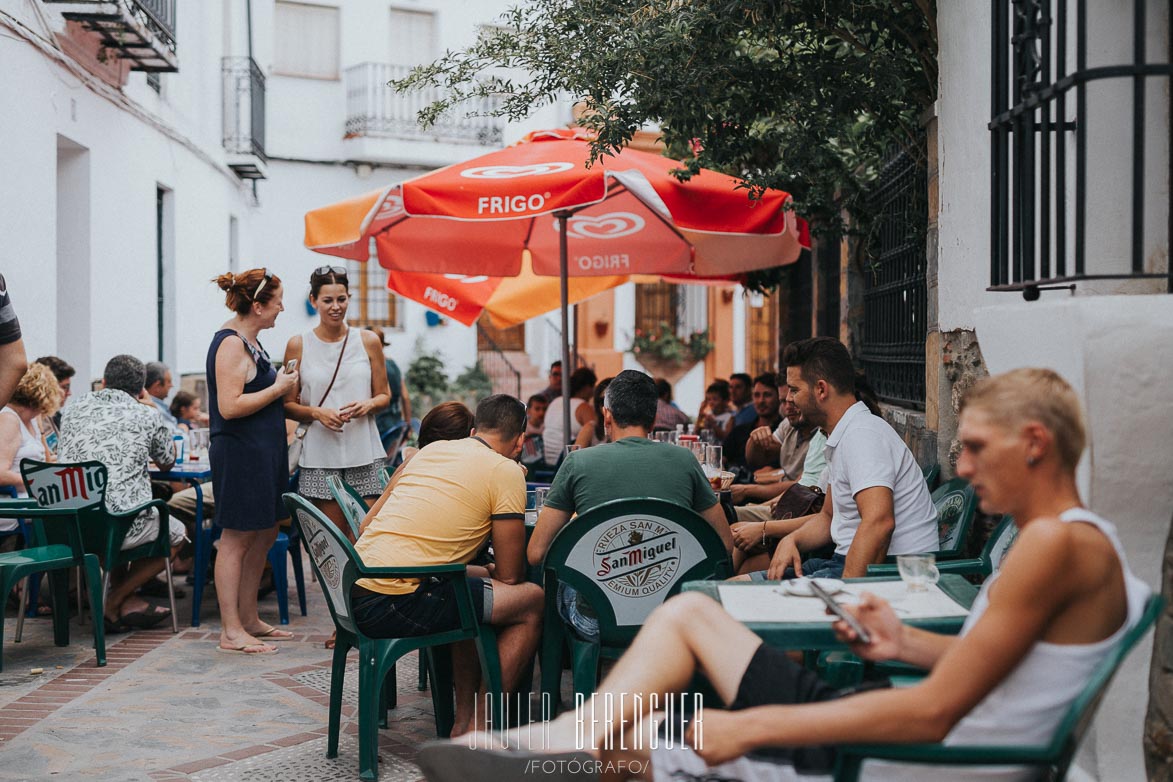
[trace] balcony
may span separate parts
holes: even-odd
[[[222,58],[223,98],[223,124],[222,143],[228,155],[227,164],[243,179],[265,179],[264,165],[267,161],[265,150],[265,76],[253,58],[236,56]]]
[[[390,80],[404,78],[412,70],[410,66],[367,62],[345,69],[344,76],[347,98],[347,110],[345,127],[347,139],[387,139],[448,147],[464,147],[463,151],[457,150],[441,154],[445,159],[455,153],[453,160],[438,160],[434,162],[454,162],[468,156],[468,145],[495,148],[502,145],[504,122],[500,118],[489,116],[465,116],[471,112],[486,114],[499,106],[499,99],[492,97],[465,102],[441,118],[430,128],[422,129],[417,122],[418,111],[443,96],[439,87],[399,94],[387,85]],[[375,149],[379,144],[369,144],[368,148]]]
[[[80,23],[83,27],[99,34],[103,47],[116,51],[119,57],[131,64],[131,70],[154,72],[178,72],[176,45],[176,0],[44,0],[56,6],[64,18]]]

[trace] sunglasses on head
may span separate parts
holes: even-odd
[[[259,294],[272,279],[273,275],[265,266],[263,269],[263,277],[262,279],[252,294],[251,299],[255,302]]]
[[[323,265],[314,270],[312,274],[319,277],[324,276],[346,277],[348,273],[344,267],[328,265]]]

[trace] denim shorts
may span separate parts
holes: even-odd
[[[829,559],[813,557],[803,561],[803,575],[812,578],[841,578],[846,559],[844,555],[835,554]],[[752,571],[749,575],[752,581],[767,581],[767,570]],[[792,568],[788,567],[782,576],[782,580],[787,580],[795,578],[796,574]]]
[[[567,625],[583,640],[598,643],[600,636],[598,620],[590,611],[589,607],[579,600],[577,591],[571,587],[560,583],[558,587],[557,598],[557,609],[560,616]]]
[[[415,592],[399,595],[390,595],[371,591],[357,585],[352,588],[351,604],[356,624],[362,633],[372,638],[396,638],[413,637],[458,629],[461,625],[455,594],[455,582],[451,579],[428,578],[421,581]],[[488,624],[492,613],[493,596],[491,580],[486,578],[467,578],[474,612],[481,623]]]

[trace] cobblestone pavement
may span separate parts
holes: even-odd
[[[90,627],[72,619],[69,647],[54,647],[49,618],[26,620],[23,643],[14,644],[15,612],[9,608],[4,622],[3,670],[0,674],[0,780],[135,780],[219,782],[229,780],[356,780],[358,775],[355,653],[351,654],[338,759],[325,758],[330,655],[323,645],[332,625],[317,584],[307,583],[308,617],[298,616],[291,578],[291,641],[278,642],[278,654],[251,657],[216,653],[219,629],[214,589],[205,595],[200,628],[183,627],[191,612],[190,596],[179,602],[180,632],[172,635],[170,627],[107,637],[108,666],[96,668]],[[435,737],[430,693],[417,691],[417,656],[413,653],[398,663],[399,706],[390,713],[390,728],[380,731],[380,781],[414,781],[422,777],[413,762],[420,744]],[[262,602],[262,617],[276,623],[276,599],[271,595]]]

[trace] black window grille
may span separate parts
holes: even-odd
[[[657,283],[640,283],[636,284],[635,317],[635,327],[646,334],[657,333],[661,323],[666,324],[670,330],[680,331],[681,297],[679,286],[669,283],[659,282]]]
[[[876,185],[869,195],[874,222],[868,241],[868,258],[865,265],[864,317],[858,358],[874,390],[882,400],[913,409],[923,410],[925,397],[925,341],[927,332],[926,241],[928,214],[924,140],[923,135],[915,147],[894,149],[886,158]]]
[[[399,327],[398,296],[386,288],[387,272],[372,254],[372,259],[364,263],[351,260],[347,262],[347,266],[351,300],[347,315],[349,323],[363,326],[374,325],[385,329]]]
[[[1145,259],[1145,183],[1169,178],[1172,171],[1146,170],[1146,117],[1165,117],[1169,106],[1146,107],[1146,82],[1173,75],[1171,64],[1152,61],[1146,49],[1149,9],[1159,5],[1145,0],[1132,0],[1131,4],[1132,62],[1089,66],[1089,37],[1095,42],[1098,31],[1089,29],[1089,3],[1085,0],[992,0],[991,201],[991,256],[990,291],[1022,291],[1026,300],[1038,299],[1039,290],[1051,287],[1073,288],[1076,281],[1099,279],[1168,278],[1168,290],[1173,293],[1173,264],[1161,271]],[[1089,156],[1120,153],[1106,144],[1089,148],[1089,127],[1095,122],[1126,124],[1131,129],[1130,165],[1114,173],[1130,180],[1130,221],[1121,225],[1103,225],[1088,211],[1089,189],[1097,186],[1088,176]],[[1132,86],[1131,117],[1112,114],[1102,106],[1089,104],[1089,87],[1102,87],[1104,79]],[[1087,251],[1088,231],[1112,232],[1110,251]],[[1170,16],[1168,38],[1173,42],[1173,20]],[[1093,12],[1103,14],[1104,8],[1093,6]]]

